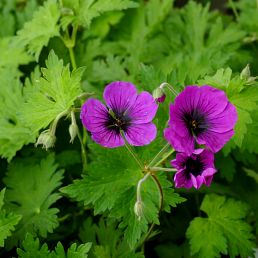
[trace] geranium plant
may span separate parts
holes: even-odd
[[[92,258],[189,257],[213,258],[218,257],[253,257],[257,254],[258,182],[258,100],[257,63],[257,0],[222,1],[220,6],[216,1],[196,1],[148,0],[1,0],[0,5],[0,83],[0,166],[1,176],[0,203],[0,257]]]

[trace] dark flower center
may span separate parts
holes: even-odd
[[[125,113],[127,112],[123,112],[113,111],[111,109],[108,115],[108,118],[106,122],[106,127],[111,130],[113,130],[118,134],[120,134],[120,130],[122,130],[126,132],[128,128],[131,123],[131,118]]]
[[[190,177],[190,173],[194,175],[195,177],[202,174],[203,169],[203,165],[199,158],[194,159],[190,157],[187,160],[185,166],[186,164],[186,176],[189,177]]]
[[[205,131],[209,127],[206,119],[204,114],[198,110],[194,110],[194,111],[187,113],[189,112],[184,113],[183,118],[185,122],[187,127],[191,133],[192,134],[196,136],[197,136]]]

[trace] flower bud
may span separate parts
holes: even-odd
[[[134,206],[134,212],[135,214],[138,218],[140,220],[144,213],[143,214],[144,210],[144,203],[141,201],[136,201],[135,205]]]
[[[160,87],[159,87],[154,90],[152,95],[156,102],[163,103],[165,100],[166,96],[162,88]]]
[[[46,149],[46,150],[54,146],[56,140],[56,136],[51,133],[49,129],[44,131],[39,135],[39,136],[35,145],[37,148],[37,144],[38,145],[42,144],[44,146],[42,147]]]
[[[72,144],[74,140],[77,135],[78,131],[78,127],[77,124],[73,123],[71,123],[69,127],[70,141]]]

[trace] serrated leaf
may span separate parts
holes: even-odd
[[[19,113],[20,107],[24,102],[24,97],[22,93],[22,86],[19,80],[16,76],[16,71],[12,72],[12,70],[6,69],[0,70],[0,129],[0,155],[5,158],[9,161],[14,157],[17,151],[21,149],[23,145],[30,143],[35,141],[35,134],[31,130],[29,126],[25,126]]]
[[[93,19],[99,16],[103,13],[111,11],[117,11],[124,10],[130,8],[134,8],[138,6],[139,5],[135,2],[130,0],[94,0],[90,1],[81,1],[79,9],[78,19],[80,24],[84,26],[89,27]]]
[[[53,155],[49,155],[46,159],[39,160],[35,158],[17,159],[11,163],[4,181],[7,187],[6,194],[6,205],[9,210],[22,215],[22,219],[12,239],[10,239],[11,244],[24,237],[27,232],[34,234],[37,233],[42,237],[46,237],[48,232],[53,232],[53,229],[58,226],[57,214],[59,210],[51,207],[61,196],[53,191],[61,184],[61,180],[63,176],[63,171],[61,170],[57,171],[57,165],[55,164]]]
[[[206,74],[209,74],[219,68],[225,66],[231,58],[236,56],[236,51],[240,46],[241,39],[244,37],[245,33],[238,28],[234,23],[224,26],[222,19],[216,15],[216,13],[209,11],[209,5],[204,6],[193,1],[189,1],[187,5],[183,8],[172,10],[172,13],[165,24],[165,30],[160,37],[160,41],[165,42],[163,58],[161,56],[157,65],[165,74],[170,72],[176,69],[177,73],[177,81],[184,85],[194,84],[198,79]],[[156,44],[154,44],[153,53],[154,53]],[[155,54],[153,59],[155,62]]]
[[[25,239],[22,244],[22,250],[21,248],[17,248],[17,253],[19,258],[36,258],[34,257],[43,258],[86,258],[88,257],[87,253],[88,253],[90,249],[92,244],[91,243],[87,243],[83,244],[77,246],[77,245],[78,244],[74,243],[68,248],[67,253],[66,253],[63,246],[59,241],[54,251],[50,251],[46,243],[41,246],[40,245],[39,240],[37,237],[35,240],[31,234],[27,234]]]
[[[31,127],[34,132],[36,132],[43,128],[45,128],[58,116],[62,114],[65,115],[73,105],[76,98],[81,92],[80,83],[81,78],[84,68],[77,69],[72,72],[69,71],[69,66],[63,66],[63,61],[58,59],[58,57],[51,51],[46,62],[46,68],[42,69],[43,76],[39,80],[32,82],[34,87],[26,91],[27,102],[23,105],[22,111],[24,122]]]
[[[244,219],[247,215],[247,206],[239,201],[236,201],[232,199],[227,199],[223,196],[211,195],[206,195],[202,203],[201,208],[208,216],[208,218],[203,218],[197,217],[191,222],[187,232],[187,237],[190,242],[191,252],[192,256],[198,254],[199,258],[206,257],[220,257],[220,253],[225,254],[229,254],[230,257],[235,257],[239,255],[243,257],[253,256],[253,243],[252,241],[254,237],[251,232],[251,226],[244,221]]]
[[[19,70],[18,72],[18,67],[19,65],[23,65],[29,63],[31,60],[31,58],[19,44],[15,41],[15,37],[11,37],[7,38],[1,38],[0,41],[0,72],[4,69],[13,69],[11,70],[16,71],[17,75],[16,76],[20,74]]]
[[[22,216],[11,213],[5,212],[7,211],[3,209],[4,200],[5,190],[4,188],[0,193],[0,246],[3,247],[4,247],[4,240],[9,236],[11,236],[11,231],[13,231],[15,230],[15,226],[17,225],[21,218],[21,217]]]
[[[60,11],[56,0],[49,0],[44,2],[44,5],[40,7],[34,14],[32,20],[25,23],[23,28],[17,32],[17,42],[18,42],[25,47],[27,47],[29,53],[35,56],[37,62],[42,48],[48,44],[50,38],[59,35],[59,26],[57,23],[59,19],[60,15]]]
[[[121,221],[119,227],[124,230],[125,238],[131,248],[135,246],[143,233],[147,232],[149,223],[159,224],[158,216],[160,204],[160,197],[158,188],[152,178],[147,179],[142,186],[142,198],[144,205],[143,217],[139,220],[134,211],[134,205],[136,201],[136,187],[138,182],[143,176],[135,161],[128,157],[128,154],[124,148],[116,149],[107,149],[97,145],[92,145],[91,148],[92,157],[94,157],[88,168],[89,174],[85,176],[80,180],[75,180],[73,184],[67,186],[61,189],[62,192],[70,197],[82,202],[86,205],[93,205],[95,214],[99,214],[109,211],[109,217]],[[164,206],[166,211],[170,210],[169,206],[174,206],[178,203],[183,201],[183,198],[180,199],[177,194],[174,194],[171,188],[171,184],[166,178],[164,172],[157,175],[164,193]]]

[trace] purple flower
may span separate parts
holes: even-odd
[[[183,187],[184,188],[189,188],[194,187],[197,189],[199,189],[203,183],[208,186],[210,185],[214,174],[216,173],[216,169],[214,167],[214,154],[208,150],[204,149],[198,149],[194,150],[192,154],[188,155],[185,153],[179,153],[176,155],[176,159],[172,160],[171,164],[178,170],[174,177],[175,187],[179,188]]]
[[[124,145],[125,143],[123,138],[121,135],[121,131],[123,131],[125,137],[129,144],[136,146],[140,146],[148,144],[156,138],[156,126],[151,122],[156,113],[158,106],[152,96],[152,95],[147,92],[137,93],[136,87],[132,83],[119,81],[117,82],[113,82],[106,86],[103,96],[107,106],[106,106],[96,99],[88,99],[83,105],[81,111],[81,120],[86,129],[91,132],[93,140],[105,147],[112,148]]]
[[[223,90],[216,89],[210,86],[204,86],[200,87],[194,86],[189,86],[176,97],[174,104],[170,104],[170,113],[169,128],[165,129],[164,134],[166,139],[177,151],[184,152],[191,154],[195,147],[195,143],[206,145],[213,153],[218,152],[233,135],[234,131],[233,129],[237,120],[237,114],[236,109],[228,100],[226,95]]]

